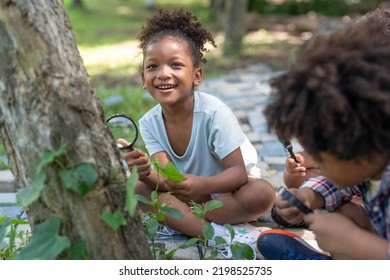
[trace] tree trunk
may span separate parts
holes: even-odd
[[[242,39],[245,33],[244,24],[245,20],[245,16],[247,9],[248,4],[248,0],[242,0],[238,1],[230,0],[225,0],[225,35],[224,52],[224,56],[240,55],[241,51]]]
[[[39,199],[26,209],[32,227],[54,216],[62,218],[61,233],[68,236],[71,242],[83,241],[89,258],[94,259],[152,259],[139,216],[127,218],[127,224],[114,231],[103,222],[99,215],[105,210],[112,212],[124,208],[124,189],[126,178],[111,136],[105,123],[103,111],[82,63],[62,0],[41,1],[35,0],[0,0],[0,134],[7,151],[9,162],[19,190],[31,185],[33,176],[45,150],[56,151],[64,142],[68,145],[65,153],[67,161],[73,163],[88,162],[94,166],[98,174],[98,179],[91,191],[83,199],[64,188],[58,179],[56,166],[50,165],[44,170],[47,175],[46,186]]]

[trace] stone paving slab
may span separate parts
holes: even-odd
[[[11,171],[9,170],[0,170],[0,193],[2,193],[15,192],[14,177]]]

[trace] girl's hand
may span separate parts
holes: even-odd
[[[147,155],[147,154],[140,150],[136,149],[132,150],[128,150],[125,156],[125,160],[130,170],[136,165],[139,176],[140,181],[141,180],[145,178],[150,174],[152,169],[150,160],[149,159]],[[118,143],[124,146],[129,145],[129,144],[126,140],[122,139],[118,139]]]
[[[187,203],[191,201],[197,201],[195,202],[203,201],[205,194],[202,186],[200,177],[189,174],[184,174],[185,179],[181,182],[174,182],[169,180],[165,180],[165,183],[170,187],[172,194],[182,201]]]
[[[299,163],[295,162],[294,159],[290,158],[291,157],[287,158],[285,165],[285,170],[284,172],[288,174],[290,176],[304,177],[307,175],[306,172],[306,167],[303,166],[303,165],[305,161],[304,157],[300,154],[298,154],[300,153],[296,154],[296,158]]]

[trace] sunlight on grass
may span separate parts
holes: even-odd
[[[96,47],[84,48],[86,47],[80,47],[80,53],[83,59],[85,65],[88,70],[89,74],[94,75],[103,73],[108,71],[130,66],[133,68],[142,64],[142,56],[139,52],[138,45],[138,41],[129,41],[125,42]]]

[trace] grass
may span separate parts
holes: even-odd
[[[79,47],[93,47],[120,43],[129,40],[135,40],[141,26],[146,23],[145,19],[152,15],[152,11],[145,8],[145,0],[112,0],[108,1],[102,0],[83,0],[84,5],[83,9],[76,8],[71,5],[72,0],[63,0],[68,13],[76,38]],[[209,13],[207,8],[208,0],[192,1],[194,0],[183,0],[177,5],[177,1],[169,0],[160,0],[155,2],[162,7],[170,9],[180,6],[197,14],[200,20],[207,20]]]

